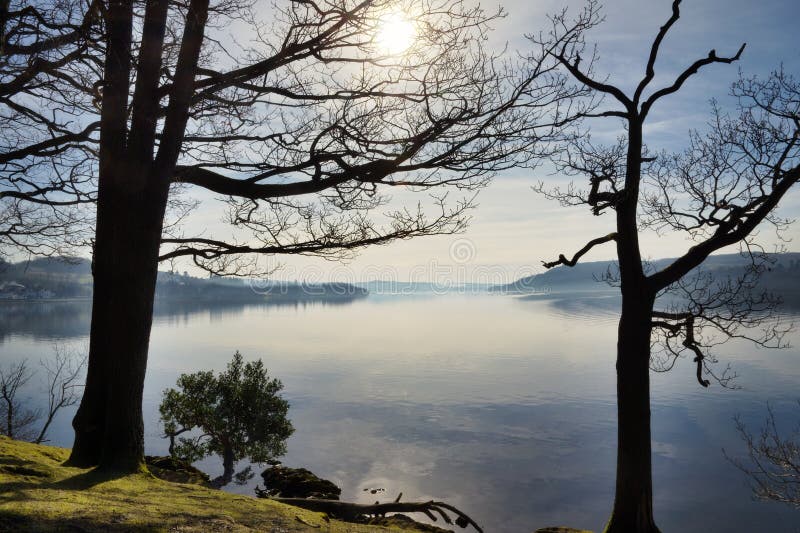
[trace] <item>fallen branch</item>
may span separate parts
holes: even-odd
[[[448,524],[455,524],[463,528],[472,525],[478,533],[483,533],[483,529],[474,522],[469,516],[456,508],[443,502],[432,501],[420,502],[399,502],[400,496],[393,502],[387,503],[361,504],[331,500],[317,499],[272,497],[271,499],[278,502],[298,507],[315,512],[325,513],[345,521],[356,521],[363,516],[383,516],[389,513],[423,513],[433,521],[437,521],[437,514]],[[446,512],[448,511],[456,516],[454,522]]]

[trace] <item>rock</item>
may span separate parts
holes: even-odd
[[[148,468],[153,475],[161,479],[172,482],[180,483],[195,484],[207,487],[211,487],[210,477],[205,473],[194,467],[190,463],[168,456],[145,456],[145,462]]]
[[[342,490],[332,482],[318,477],[308,470],[303,468],[291,468],[278,465],[267,469],[261,474],[265,484],[265,490],[257,490],[257,496],[262,497],[278,496],[288,498],[309,498],[338,500]]]
[[[428,524],[418,522],[403,514],[392,514],[394,515],[383,517],[373,517],[363,522],[366,524],[393,528],[402,530],[406,530],[418,532],[433,533],[454,533],[449,529],[445,529]]]

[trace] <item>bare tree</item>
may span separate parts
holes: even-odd
[[[3,132],[0,145],[0,256],[17,252],[50,255],[70,254],[89,239],[93,210],[91,206],[96,197],[96,182],[93,171],[96,146],[91,140],[99,125],[92,117],[97,113],[96,98],[99,93],[99,66],[96,61],[98,51],[91,46],[97,36],[100,2],[4,2],[0,10],[0,126]]]
[[[83,385],[81,380],[88,356],[81,356],[60,346],[53,346],[54,354],[52,360],[44,360],[40,362],[46,373],[45,381],[47,388],[48,405],[43,425],[34,442],[38,444],[47,442],[46,435],[53,420],[60,409],[74,405],[80,400],[80,391]]]
[[[55,231],[80,229],[79,219],[93,226],[93,309],[87,383],[74,424],[76,435],[70,462],[81,466],[97,465],[114,472],[134,472],[143,466],[142,395],[158,261],[185,259],[214,274],[263,274],[257,258],[291,253],[339,259],[364,246],[463,230],[469,218],[473,195],[494,172],[535,158],[538,140],[554,134],[573,113],[573,95],[582,91],[552,73],[552,61],[507,69],[483,49],[489,25],[500,15],[458,0],[284,0],[269,8],[252,0],[150,0],[43,0],[31,3],[14,0],[3,13],[3,54],[0,64],[0,120],[12,133],[0,150],[1,201],[35,210],[27,218]],[[232,231],[230,235],[187,234],[188,226],[172,224],[196,205],[191,195],[200,189],[221,196]],[[380,31],[401,12],[416,31],[415,41],[399,54],[381,47]],[[413,207],[388,207],[387,189],[423,191],[446,186],[464,192],[464,199],[439,193]],[[35,226],[31,241],[13,240],[20,248],[36,250],[42,234]],[[86,216],[85,203],[97,206]]]
[[[41,415],[40,411],[26,408],[19,396],[21,388],[29,382],[33,374],[24,360],[0,369],[0,415],[3,419],[2,434],[18,440],[31,440],[35,435],[35,431],[32,426],[37,422]]]
[[[739,416],[735,418],[737,430],[747,447],[748,459],[745,461],[725,455],[727,459],[748,476],[754,496],[760,500],[781,502],[800,508],[800,427],[795,428],[791,434],[785,436],[778,430],[773,409],[768,405],[768,415],[764,424],[757,436],[749,431]]]
[[[53,348],[53,358],[40,360],[40,365],[45,371],[44,383],[48,401],[47,410],[28,408],[20,397],[21,391],[36,373],[29,368],[26,360],[11,364],[4,368],[0,368],[0,413],[3,420],[2,434],[18,440],[26,440],[40,444],[47,441],[47,433],[59,410],[77,403],[80,398],[79,391],[87,358],[56,344]],[[38,433],[33,426],[44,419]]]
[[[696,379],[705,387],[711,384],[706,375],[728,385],[729,374],[712,372],[710,348],[729,337],[746,337],[766,346],[780,346],[783,327],[769,320],[777,299],[757,291],[757,279],[768,263],[753,239],[753,231],[762,223],[772,224],[779,233],[788,222],[775,215],[775,208],[800,177],[800,84],[788,74],[779,71],[767,79],[743,79],[732,87],[738,104],[738,115],[728,116],[715,105],[708,133],[692,133],[686,151],[675,155],[649,152],[643,140],[643,126],[651,110],[661,99],[679,91],[686,81],[707,65],[737,62],[746,47],[743,43],[732,55],[718,55],[714,49],[679,73],[670,85],[652,90],[651,86],[662,41],[680,16],[680,0],[673,1],[671,16],[655,35],[643,75],[632,95],[593,74],[597,56],[587,51],[583,34],[600,22],[599,5],[592,0],[572,22],[565,11],[552,18],[552,33],[529,37],[542,48],[542,54],[552,56],[572,78],[608,101],[586,118],[620,120],[623,132],[616,145],[599,147],[585,131],[577,131],[552,160],[561,172],[588,178],[588,187],[547,188],[542,184],[537,189],[566,206],[586,205],[594,216],[614,212],[616,231],[592,240],[571,258],[561,255],[556,261],[544,262],[544,267],[572,266],[594,247],[614,243],[618,267],[605,278],[619,287],[622,300],[617,349],[618,446],[615,502],[606,533],[658,532],[653,516],[652,494],[649,369],[667,370],[686,352],[694,359]],[[683,232],[696,242],[686,253],[659,271],[643,261],[639,244],[641,233],[650,230]],[[738,242],[751,262],[739,278],[719,280],[698,269],[710,254]]]

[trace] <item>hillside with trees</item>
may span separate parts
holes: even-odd
[[[156,299],[162,301],[249,303],[304,301],[345,301],[364,297],[370,292],[366,289],[343,283],[326,283],[316,284],[280,282],[267,280],[233,279],[212,276],[208,278],[202,278],[183,273],[159,271],[156,285]],[[92,295],[91,261],[80,258],[36,258],[29,261],[14,263],[0,263],[0,300],[89,299]]]
[[[556,292],[585,291],[610,291],[615,289],[604,281],[611,272],[612,276],[617,267],[615,261],[588,261],[579,263],[572,267],[560,266],[535,275],[523,277],[509,284],[493,286],[489,291],[516,294],[534,294]],[[800,302],[800,253],[782,253],[772,255],[774,263],[761,274],[758,285],[760,289],[781,294],[787,303]],[[717,279],[721,280],[741,276],[749,263],[749,259],[738,254],[722,254],[709,257],[703,265],[701,270],[711,274]],[[675,260],[673,258],[655,260],[646,264],[646,268],[660,270]]]

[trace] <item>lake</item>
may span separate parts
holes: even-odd
[[[343,498],[362,502],[389,501],[402,491],[404,500],[436,498],[458,506],[490,532],[529,533],[539,527],[562,524],[601,531],[612,505],[615,464],[615,386],[616,298],[603,293],[530,298],[485,294],[373,296],[343,304],[251,305],[159,304],[153,327],[144,404],[147,454],[166,454],[167,441],[160,437],[157,407],[162,393],[182,372],[223,369],[236,349],[248,359],[262,358],[272,375],[282,379],[296,432],[289,441],[285,465],[305,467],[343,487]],[[735,456],[745,453],[732,418],[738,413],[754,432],[761,427],[769,401],[787,430],[800,420],[800,350],[765,350],[743,342],[732,342],[716,349],[722,364],[732,363],[741,390],[725,390],[715,383],[706,390],[697,384],[691,359],[680,360],[672,372],[652,375],[653,456],[655,517],[663,532],[796,532],[800,526],[800,512],[778,504],[752,501],[746,478],[723,457],[722,449]],[[91,306],[86,302],[6,302],[0,304],[0,364],[26,356],[34,363],[55,345],[86,346]],[[61,413],[50,434],[52,445],[71,446],[70,411]],[[213,476],[221,473],[221,461],[215,457],[198,465]],[[233,486],[228,490],[251,494],[259,476],[247,486]],[[34,389],[27,391],[33,402],[41,400]],[[797,347],[800,335],[794,332],[789,340]],[[376,496],[363,489],[386,488]]]

